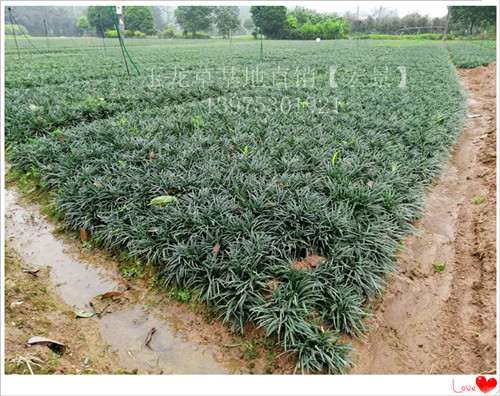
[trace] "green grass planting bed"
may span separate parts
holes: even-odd
[[[480,66],[484,66],[496,61],[496,50],[495,41],[484,41],[486,42],[478,41],[473,41],[451,42],[447,43],[452,61],[458,68],[472,68]]]
[[[258,63],[258,44],[250,41],[235,42],[230,53],[227,43],[208,43],[137,47],[134,54],[145,75],[156,67],[167,73],[175,65],[195,69],[205,54],[214,73],[221,66],[234,66],[242,79],[247,69],[259,66],[266,74],[262,86],[231,85],[219,79],[213,87],[151,88],[146,76],[126,80],[118,66],[110,67],[104,80],[103,69],[87,82],[91,71],[74,72],[76,83],[54,82],[55,72],[46,80],[36,72],[37,61],[46,66],[43,55],[33,55],[37,87],[29,88],[25,65],[19,64],[13,52],[7,54],[7,92],[6,131],[12,168],[38,177],[41,187],[48,189],[67,226],[89,230],[94,243],[107,249],[126,252],[129,257],[154,264],[163,282],[196,291],[201,300],[217,308],[223,320],[241,332],[248,321],[266,330],[267,335],[297,356],[297,367],[302,371],[340,373],[349,368],[349,346],[340,340],[341,335],[357,336],[365,330],[366,300],[382,291],[387,274],[395,268],[394,256],[402,239],[411,229],[411,224],[421,213],[424,190],[445,162],[449,148],[461,130],[465,100],[445,46],[434,44],[373,45],[369,42],[265,42],[265,60]],[[298,86],[270,76],[272,71],[298,70],[314,70],[314,85]],[[63,51],[50,56],[54,68],[73,62]],[[93,53],[101,65],[102,48]],[[332,87],[332,65],[336,84]]]

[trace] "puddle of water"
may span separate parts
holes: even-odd
[[[228,372],[218,362],[214,361],[213,352],[203,345],[196,346],[186,342],[174,332],[171,326],[149,314],[137,305],[130,309],[119,311],[103,316],[101,320],[102,333],[114,349],[118,350],[121,362],[129,369],[133,369],[139,366],[145,366],[156,372],[160,371],[165,374],[181,374],[185,373],[210,374]],[[152,328],[156,329],[148,348],[144,343],[148,333]],[[131,347],[126,350],[120,348],[123,344]]]
[[[62,240],[56,239],[53,233],[55,227],[49,223],[35,210],[30,210],[19,204],[19,194],[12,190],[6,190],[5,198],[6,212],[6,239],[11,247],[14,248],[26,265],[37,267],[51,267],[50,275],[51,281],[55,286],[58,293],[68,305],[80,308],[86,307],[91,299],[95,296],[117,288],[118,283],[102,270],[79,261],[67,253],[65,244]]]
[[[124,368],[132,370],[137,368],[142,372],[173,374],[222,374],[232,372],[215,358],[216,352],[215,347],[188,341],[175,329],[175,323],[156,317],[139,304],[131,304],[116,311],[107,313],[99,319],[88,319],[98,321],[102,337],[117,353]],[[96,296],[112,290],[117,290],[120,285],[112,271],[91,265],[79,259],[76,252],[70,252],[64,241],[57,239],[53,234],[55,227],[42,216],[36,206],[21,204],[19,194],[14,190],[8,189],[5,196],[6,210],[6,239],[10,247],[14,249],[26,265],[36,267],[51,266],[50,279],[57,292],[68,305],[80,308],[88,308],[88,303]],[[156,329],[148,348],[145,344],[146,335],[153,327]]]

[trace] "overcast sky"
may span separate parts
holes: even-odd
[[[341,14],[347,11],[356,12],[359,4],[360,15],[371,14],[374,9],[381,6],[385,8],[397,10],[399,17],[413,12],[417,12],[422,15],[428,15],[432,17],[440,17],[446,15],[447,11],[446,3],[428,1],[424,2],[420,1],[387,1],[373,2],[363,1],[359,2],[353,1],[306,1],[301,2],[290,2],[290,6],[294,5],[304,6],[308,8],[323,12],[335,12]]]

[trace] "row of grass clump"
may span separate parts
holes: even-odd
[[[442,33],[429,33],[407,34],[381,34],[372,33],[366,34],[355,35],[351,38],[362,40],[441,40],[445,37],[449,40],[454,38],[454,36],[449,34],[446,35]]]
[[[183,88],[178,87],[173,91],[160,86],[154,87],[148,78],[135,78],[127,81],[113,79],[92,83],[82,82],[60,85],[49,85],[27,89],[11,89],[6,91],[6,127],[9,132],[7,136],[8,143],[19,143],[36,136],[40,136],[55,130],[110,117],[122,112],[132,111],[137,108],[147,108],[151,109],[160,108],[174,104],[200,100],[218,96],[235,89],[223,85],[216,81],[211,82],[205,86],[194,85]]]
[[[340,340],[343,333],[354,337],[365,330],[366,300],[382,291],[385,276],[394,269],[394,255],[402,238],[411,230],[410,223],[420,215],[423,190],[439,170],[462,124],[463,96],[444,46],[410,46],[402,48],[335,43],[332,51],[324,51],[323,46],[276,44],[274,57],[302,52],[314,57],[296,57],[296,66],[311,65],[327,71],[317,77],[316,86],[307,88],[256,88],[245,93],[252,106],[208,106],[205,98],[153,108],[145,105],[101,119],[27,136],[17,131],[15,107],[8,107],[7,137],[11,143],[9,154],[13,168],[36,175],[50,192],[68,227],[88,229],[95,244],[111,250],[126,251],[128,256],[155,265],[164,284],[192,291],[219,312],[222,319],[241,332],[248,322],[265,329],[268,336],[297,356],[297,368],[305,372],[342,373],[349,367],[349,346]],[[337,87],[330,88],[328,70],[332,64],[337,65]],[[221,92],[224,103],[238,103],[241,93]],[[296,106],[276,106],[286,98],[299,99]],[[401,87],[400,66],[406,67],[406,86]],[[49,111],[45,106],[39,116],[44,119]],[[313,110],[313,101],[326,104]]]
[[[462,41],[460,42],[453,42],[447,43],[447,45],[450,55],[451,60],[453,64],[460,68],[471,68],[488,65],[496,60],[496,41]]]
[[[82,39],[66,40],[62,41],[71,47],[57,47],[57,41],[51,44],[50,50],[43,48],[45,41],[35,44],[38,49],[27,47],[22,51],[20,60],[6,63],[5,87],[15,89],[38,87],[61,84],[105,82],[108,80],[127,81],[127,74],[118,44],[107,39],[104,48],[99,40],[92,45]],[[158,39],[146,39],[127,42],[128,51],[138,65],[141,76],[148,78],[177,70],[179,72],[193,71],[202,74],[208,69],[222,69],[226,67],[258,64],[260,59],[258,51],[258,43],[254,41],[238,42],[238,46],[229,46],[225,40],[207,40],[197,41],[180,39],[158,45]],[[279,42],[268,41],[267,45],[268,51],[263,55],[268,65],[274,60],[278,61],[283,65],[292,65],[297,56],[312,56],[315,50],[307,43],[295,45],[285,41]],[[14,60],[17,56],[15,44],[7,42],[6,55]],[[273,55],[277,51],[279,56]]]

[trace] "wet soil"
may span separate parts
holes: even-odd
[[[73,310],[46,287],[50,282],[47,268],[41,268],[36,272],[26,272],[33,267],[27,267],[10,247],[6,252],[5,263],[6,278],[5,287],[5,350],[6,354],[5,365],[5,374],[83,374],[126,373],[118,363],[118,357],[101,338],[98,326],[94,321],[84,320],[76,320]],[[27,339],[35,335],[41,335],[63,343],[67,346],[63,354],[59,354],[42,345],[26,346]]]
[[[496,65],[492,64],[486,67],[457,71],[468,96],[468,111],[464,131],[451,151],[448,164],[427,195],[424,216],[415,224],[417,232],[405,240],[405,250],[400,254],[398,270],[391,278],[383,298],[372,302],[374,312],[370,322],[371,330],[364,340],[354,342],[354,374],[380,374],[403,373],[411,374],[494,373],[496,365],[496,147]]]
[[[50,308],[34,299],[32,309],[36,314],[16,321],[11,311],[7,310],[6,317],[7,350],[6,361],[10,362],[22,372],[28,373],[20,357],[29,352],[24,345],[31,335],[39,335],[62,341],[73,351],[78,349],[75,344],[75,334],[58,323],[62,314],[70,327],[85,336],[88,331],[93,335],[93,341],[83,342],[81,355],[104,356],[99,368],[89,369],[72,364],[72,370],[60,363],[51,371],[66,372],[94,372],[109,373],[124,372],[162,374],[284,373],[291,370],[291,357],[275,358],[279,351],[265,344],[264,337],[256,330],[244,339],[228,330],[209,310],[192,300],[189,304],[179,303],[153,284],[154,278],[151,273],[132,279],[125,279],[120,272],[122,265],[100,250],[89,248],[87,244],[57,233],[56,226],[41,215],[41,206],[25,201],[15,189],[11,188],[6,191],[6,244],[8,249],[18,255],[18,259],[25,268],[47,269],[45,289],[49,297],[60,302]],[[29,332],[16,333],[17,322],[26,322]],[[96,313],[93,317],[76,319],[76,312]],[[26,282],[34,281],[36,276],[21,272]],[[45,317],[47,326],[40,326],[35,317]],[[14,294],[12,303],[24,297]],[[102,365],[106,360],[110,360],[109,365]],[[84,326],[92,326],[91,332]],[[47,364],[47,356],[41,359]],[[38,283],[44,279],[36,277]],[[12,275],[6,278],[10,283]]]

